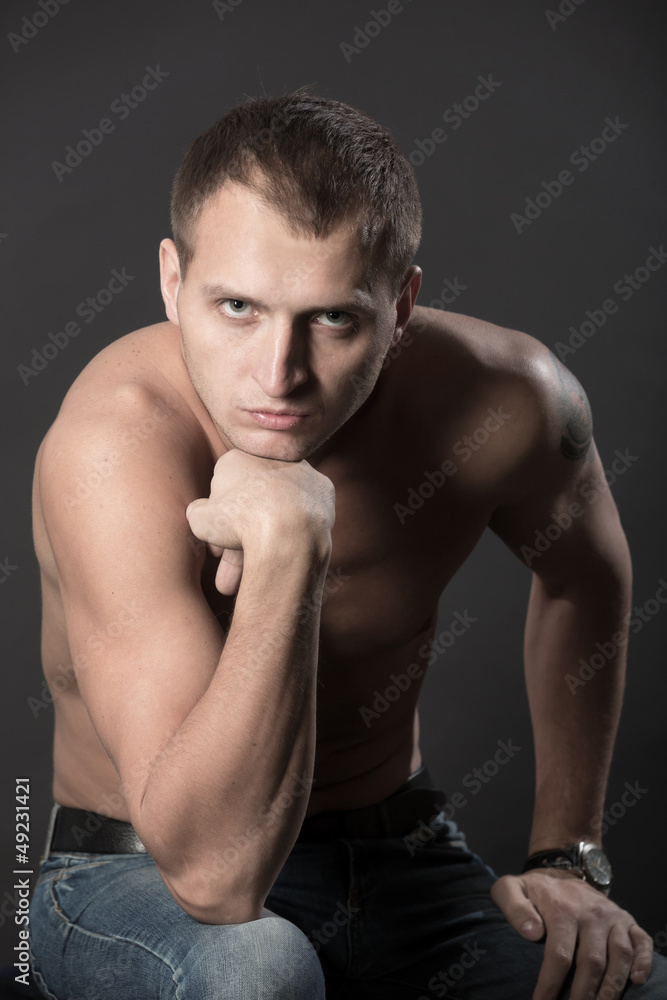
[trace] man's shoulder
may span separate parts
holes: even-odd
[[[170,323],[161,323],[132,332],[111,343],[91,359],[68,390],[56,417],[40,445],[36,465],[36,496],[47,503],[54,490],[59,499],[71,507],[112,492],[114,483],[125,485],[153,477],[161,463],[172,477],[177,472],[185,482],[212,467],[206,436],[192,409],[176,356],[176,329]]]
[[[524,381],[549,375],[553,355],[537,338],[524,332],[470,316],[427,307],[416,306],[408,327],[414,341],[421,344],[423,358],[429,357],[433,361],[439,361],[457,378],[506,380],[516,379]]]
[[[185,419],[192,414],[192,391],[179,347],[179,332],[171,323],[165,322],[142,328],[122,336],[105,347],[88,362],[67,391],[57,415],[46,438],[58,437],[62,441],[93,431],[115,433],[138,420],[149,421],[153,417],[159,421],[166,413]]]
[[[488,386],[503,387],[522,395],[525,406],[558,413],[563,395],[584,392],[577,379],[538,338],[524,332],[465,315],[424,307],[416,307],[407,329],[411,343],[419,345],[415,353],[415,367],[430,371],[441,383],[443,378],[467,393]]]
[[[464,315],[423,307],[415,309],[408,328],[414,348],[413,360],[406,367],[406,377],[419,383],[418,405],[441,410],[444,418],[455,426],[474,423],[491,407],[502,406],[512,417],[507,424],[514,459],[519,467],[527,461],[531,467],[539,456],[549,462],[549,455],[577,458],[585,453],[591,440],[592,420],[586,394],[576,378],[539,339],[523,332]],[[406,363],[412,349],[411,345],[404,350]]]

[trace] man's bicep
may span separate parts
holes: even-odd
[[[489,522],[489,526],[526,566],[547,582],[555,585],[595,579],[610,572],[621,572],[628,562],[627,545],[616,505],[611,494],[595,444],[591,442],[589,453],[571,462],[554,454],[550,466],[537,470],[532,487],[511,502],[498,505]]]
[[[148,776],[160,752],[207,689],[224,645],[224,634],[203,595],[199,581],[203,552],[194,542],[184,513],[186,504],[193,498],[193,489],[175,485],[175,477],[167,472],[159,447],[149,454],[129,456],[90,497],[75,507],[63,502],[64,488],[88,457],[69,450],[69,457],[42,466],[41,491],[45,522],[55,557],[71,656],[80,692],[100,742],[118,771],[131,814],[138,809]]]
[[[625,573],[627,568],[627,545],[618,515],[593,438],[593,420],[587,395],[576,377],[542,344],[534,347],[528,367],[529,402],[523,414],[525,427],[535,427],[535,434],[517,466],[516,473],[504,486],[505,491],[490,519],[489,526],[525,564],[547,583],[559,584],[590,580],[610,571]]]

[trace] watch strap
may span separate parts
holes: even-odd
[[[545,850],[531,854],[526,860],[522,869],[524,873],[529,870],[541,867],[546,868],[557,868],[565,870],[570,870],[575,869],[580,872],[578,850],[576,846],[568,848],[558,848]],[[583,870],[581,873],[583,878]]]
[[[545,850],[533,853],[527,859],[521,871],[525,872],[539,868],[551,868],[570,871],[600,891],[605,892],[609,890],[613,874],[608,859],[602,850],[594,844],[586,841],[580,841],[566,847]]]

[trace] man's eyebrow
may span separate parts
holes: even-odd
[[[331,311],[362,312],[370,316],[375,316],[378,310],[373,303],[371,294],[360,288],[351,298],[344,300],[332,300],[323,304],[315,303],[300,310],[304,313]],[[201,286],[201,294],[207,298],[223,298],[247,302],[259,306],[265,305],[256,299],[218,283],[208,283]]]
[[[228,298],[241,300],[241,296],[231,291],[220,284],[207,284],[202,285],[200,291],[203,296],[213,298]]]

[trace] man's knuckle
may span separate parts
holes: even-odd
[[[616,946],[615,951],[617,959],[623,964],[629,968],[631,965],[634,958],[634,950],[630,944],[622,943]]]
[[[623,989],[627,982],[627,975],[619,972],[612,974],[608,974],[603,983],[600,993],[601,1000],[606,1000],[607,996],[613,1000],[617,997],[619,991]]]
[[[569,949],[564,945],[556,945],[552,953],[553,961],[562,967],[567,968],[570,966],[572,959],[572,955]]]
[[[602,976],[606,970],[607,964],[606,956],[604,957],[596,952],[588,956],[587,962],[589,971],[598,978]]]
[[[576,917],[578,912],[577,908],[569,897],[556,896],[552,901],[551,912],[553,921],[560,926],[564,927],[571,923]]]

